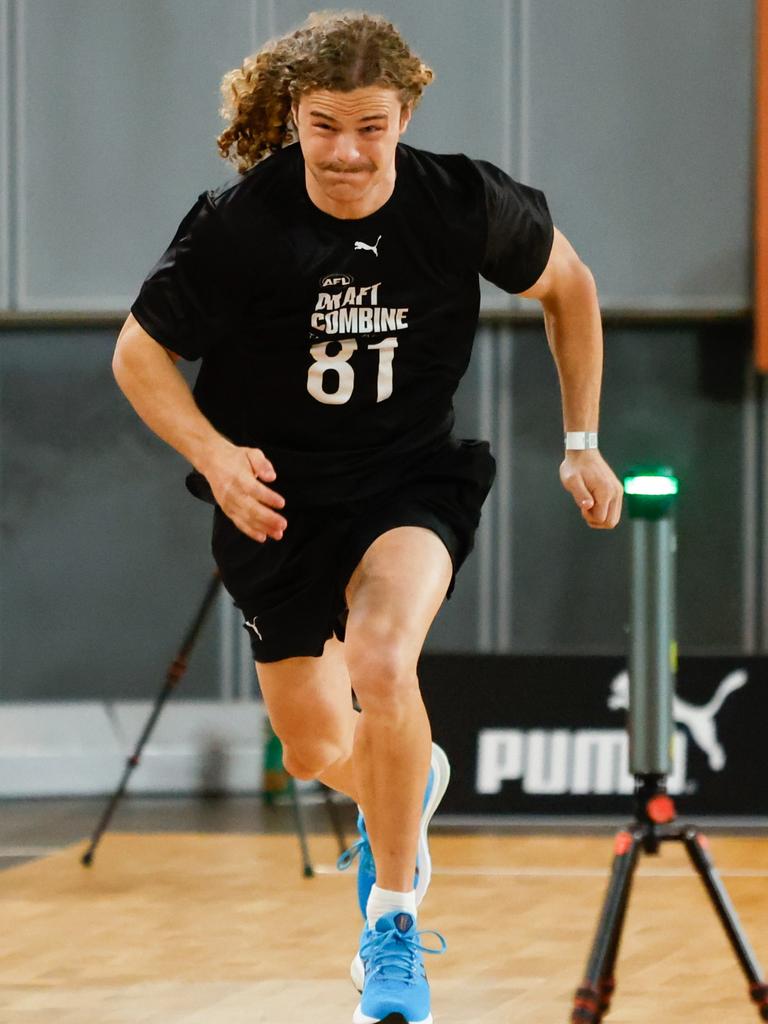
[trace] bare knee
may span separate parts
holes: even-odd
[[[339,761],[344,759],[351,754],[351,750],[345,750],[340,744],[329,741],[312,740],[303,742],[282,741],[283,747],[283,764],[286,771],[295,778],[301,780],[313,780],[319,778],[330,768]]]
[[[352,685],[362,710],[387,713],[394,712],[409,705],[419,692],[415,658],[408,645],[396,636],[382,632],[374,635],[361,635],[350,644],[347,659]]]

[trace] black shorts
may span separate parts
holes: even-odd
[[[331,506],[285,508],[288,526],[281,541],[256,542],[245,536],[217,506],[214,511],[212,551],[225,586],[244,615],[256,661],[270,662],[292,657],[322,655],[325,642],[334,634],[343,641],[347,609],[345,587],[368,547],[383,533],[398,526],[420,526],[432,530],[445,544],[453,563],[453,576],[446,596],[451,596],[456,574],[472,548],[482,506],[495,477],[495,463],[486,442],[453,440],[419,465],[418,473],[403,480],[396,489]]]

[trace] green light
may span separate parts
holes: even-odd
[[[657,520],[671,514],[679,489],[678,479],[671,468],[665,466],[644,465],[632,467],[624,476],[624,489],[627,496],[628,509],[630,517]]]
[[[658,496],[676,495],[678,491],[678,480],[673,477],[642,475],[644,476],[626,477],[625,482],[625,493],[635,495]]]

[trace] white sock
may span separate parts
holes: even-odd
[[[373,929],[377,921],[386,914],[397,911],[404,911],[411,915],[415,923],[417,918],[416,895],[414,890],[407,892],[399,892],[382,889],[374,884],[371,889],[367,905],[366,912],[368,927]]]

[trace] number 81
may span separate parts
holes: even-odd
[[[314,362],[309,368],[307,380],[307,389],[311,396],[324,404],[335,405],[344,404],[350,400],[354,387],[354,371],[350,361],[353,354],[358,348],[357,339],[348,338],[314,343],[309,350]],[[377,379],[377,402],[384,401],[393,394],[393,366],[394,356],[398,343],[394,336],[366,346],[368,350],[377,350],[379,354],[379,365]],[[325,391],[323,387],[324,376],[328,371],[337,375],[337,389],[332,392]],[[340,344],[340,350],[332,356],[328,352],[329,345]]]

